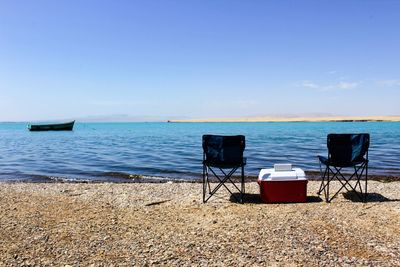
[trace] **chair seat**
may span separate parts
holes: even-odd
[[[237,167],[241,167],[246,165],[246,157],[245,159],[244,157],[242,162],[228,163],[226,162],[222,163],[206,160],[203,161],[203,164],[210,167],[215,167],[225,169]]]
[[[334,162],[323,156],[318,155],[319,161],[325,165],[327,166],[340,167],[353,167],[360,164],[367,162],[366,158],[361,160],[349,162]]]

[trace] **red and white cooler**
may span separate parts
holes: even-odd
[[[283,203],[306,202],[307,194],[307,185],[308,181],[303,170],[299,168],[292,168],[292,164],[275,164],[273,168],[265,169],[261,169],[258,179],[258,183],[260,187],[260,193],[262,201],[266,203]]]

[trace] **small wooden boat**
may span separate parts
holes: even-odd
[[[71,121],[73,122],[60,123],[52,124],[34,124],[28,125],[29,132],[30,131],[72,131],[75,121]]]

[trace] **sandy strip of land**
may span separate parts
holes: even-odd
[[[172,120],[168,122],[330,122],[363,121],[396,121],[396,122],[400,121],[400,116],[313,116],[315,117],[309,116],[252,116],[248,117],[237,117],[215,118],[194,119],[178,120]]]
[[[0,183],[0,266],[42,265],[73,266],[148,265],[187,266],[330,266],[334,265],[383,266],[400,266],[400,182],[385,183],[376,181],[369,182],[369,203],[359,203],[351,194],[341,195],[331,203],[320,202],[315,193],[319,185],[317,181],[310,181],[308,186],[309,202],[294,204],[260,204],[257,183],[247,183],[246,204],[234,203],[224,189],[206,205],[201,202],[201,183],[170,183],[156,184],[152,183],[124,184],[102,183],[97,184],[39,183]]]

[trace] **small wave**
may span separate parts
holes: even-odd
[[[94,180],[78,178],[67,177],[49,176],[46,178],[51,181],[49,182],[58,182],[75,183],[86,183],[95,182]]]
[[[185,178],[181,178],[162,176],[151,176],[135,174],[112,172],[111,173],[107,172],[108,173],[104,173],[82,177],[56,176],[36,175],[22,175],[4,176],[0,175],[0,181],[5,182],[22,182],[45,183],[105,183],[109,182],[114,183],[154,183],[177,182],[195,182],[201,179]]]

